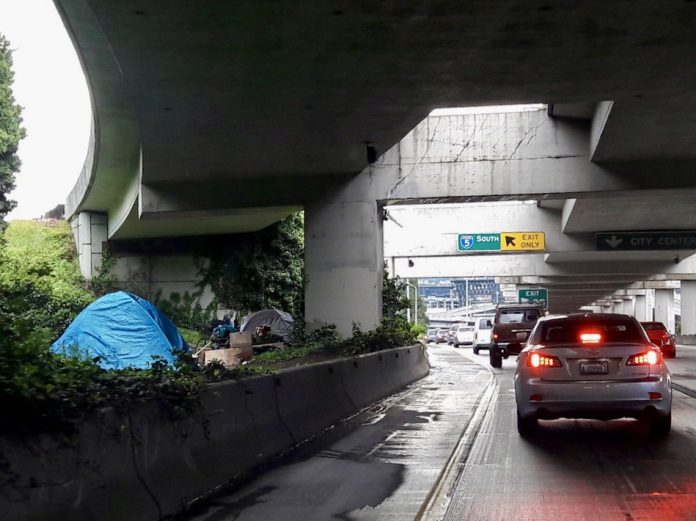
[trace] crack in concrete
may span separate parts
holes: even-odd
[[[461,144],[462,148],[455,159],[454,162],[458,161],[463,153],[470,144],[476,134],[477,129],[475,124],[472,132],[465,143]],[[490,116],[486,115],[482,119],[481,123],[478,127],[478,131],[482,131],[484,125],[487,121]]]
[[[511,160],[515,155],[523,144],[526,146],[530,144],[532,140],[536,137],[538,130],[544,123],[544,120],[542,122],[525,132],[523,136],[519,141],[511,153],[507,158],[507,160]],[[528,141],[524,143],[526,139]]]
[[[441,118],[438,118],[435,126],[432,132],[428,131],[427,145],[426,149],[423,153],[413,165],[408,173],[399,179],[389,190],[387,194],[387,199],[391,198],[393,194],[400,185],[414,172],[416,167],[422,162],[427,155],[432,145],[435,141],[435,135],[440,124]],[[399,148],[399,165],[401,165],[401,150]],[[399,168],[399,173],[401,170],[401,166]]]

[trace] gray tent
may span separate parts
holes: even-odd
[[[289,341],[293,332],[294,320],[290,314],[276,309],[266,309],[248,315],[243,319],[240,330],[244,332],[250,332],[253,336],[258,326],[269,325],[272,334],[282,337],[284,341]]]

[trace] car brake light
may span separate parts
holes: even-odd
[[[651,350],[638,354],[630,356],[627,361],[626,365],[640,366],[645,365],[656,365],[662,361],[662,357],[661,353],[655,350]]]
[[[597,344],[601,342],[602,337],[600,333],[594,332],[586,332],[580,334],[580,339],[582,344]]]
[[[498,335],[499,334],[495,333],[491,336],[493,336],[493,339],[497,339],[498,337]]]
[[[563,367],[560,361],[557,357],[548,355],[541,354],[537,352],[533,352],[527,356],[527,366],[536,368],[541,367]]]

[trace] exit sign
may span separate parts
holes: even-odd
[[[518,289],[518,299],[519,303],[526,304],[541,304],[544,308],[548,308],[548,290],[545,288],[529,288],[525,289]]]

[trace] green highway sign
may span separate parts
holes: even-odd
[[[528,288],[524,289],[518,289],[518,299],[519,303],[526,304],[541,304],[544,308],[548,308],[548,290],[545,288]]]
[[[652,250],[696,250],[696,231],[653,231],[649,232],[604,232],[596,234],[596,250],[603,251]]]
[[[474,251],[500,251],[500,233],[483,233],[481,234],[459,234],[458,237],[457,249],[459,252]]]

